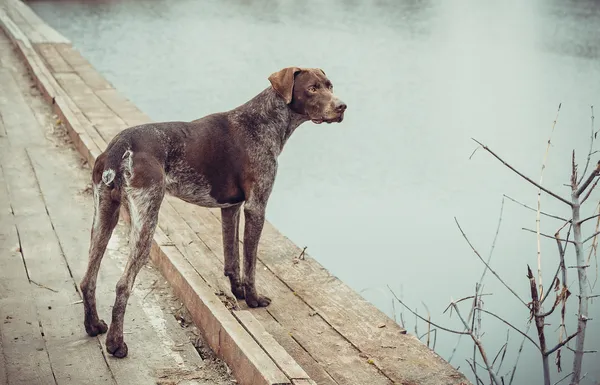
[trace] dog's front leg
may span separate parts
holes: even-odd
[[[251,201],[246,203],[244,208],[245,220],[244,243],[244,275],[243,279],[245,294],[245,299],[248,306],[252,308],[261,307],[265,307],[269,305],[271,301],[268,297],[262,296],[257,293],[255,282],[255,278],[257,254],[258,245],[265,219],[266,202],[263,204]]]

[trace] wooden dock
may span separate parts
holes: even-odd
[[[40,95],[8,38],[0,30],[0,384],[35,385],[40,384],[172,384],[186,380],[188,384],[219,385],[234,384],[223,363],[219,369],[212,360],[203,360],[195,350],[188,334],[189,328],[182,328],[171,309],[181,307],[156,269],[145,268],[139,276],[128,309],[126,325],[126,336],[136,348],[128,360],[114,360],[103,352],[104,337],[89,338],[83,330],[83,306],[77,285],[85,270],[90,226],[93,212],[93,199],[88,188],[90,170],[70,143],[65,130],[55,120],[50,108]],[[114,296],[114,287],[121,274],[127,258],[127,230],[120,223],[109,246],[98,282],[98,300],[100,313],[109,315]]]
[[[325,269],[267,222],[260,242],[257,275],[258,289],[273,300],[269,307],[251,310],[231,297],[228,280],[223,274],[223,254],[221,236],[220,212],[191,205],[168,196],[162,206],[152,256],[153,261],[189,310],[194,321],[215,353],[229,365],[240,384],[362,384],[449,385],[470,384],[465,378],[440,357]],[[0,9],[0,23],[24,60],[44,97],[67,127],[69,135],[81,155],[91,164],[115,134],[129,126],[150,122],[149,118],[109,84],[67,40],[42,22],[27,6],[17,0],[0,0],[5,10]],[[83,332],[78,319],[66,321],[75,334]],[[130,351],[134,353],[142,346],[136,346],[133,334],[125,337],[132,340]],[[78,260],[84,260],[87,253],[79,249]],[[85,266],[77,266],[75,270],[82,275]],[[65,209],[70,204],[63,199],[60,203]],[[76,233],[87,240],[90,234]]]

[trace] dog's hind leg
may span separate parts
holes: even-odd
[[[124,199],[127,199],[131,221],[130,242],[131,252],[123,274],[116,285],[116,297],[112,313],[112,321],[107,336],[106,343],[107,351],[116,357],[121,358],[125,357],[128,352],[127,344],[123,341],[123,327],[126,308],[137,274],[149,259],[152,240],[158,219],[158,214],[165,192],[164,171],[156,160],[143,154],[134,155],[130,152],[126,156],[124,177],[126,184],[124,188]]]
[[[221,209],[222,219],[222,227],[224,255],[225,262],[224,265],[224,274],[229,278],[232,292],[237,299],[244,299],[244,288],[241,281],[240,270],[239,237],[240,205],[233,206]]]
[[[89,260],[87,270],[80,284],[84,307],[84,324],[87,334],[93,336],[107,332],[107,326],[105,322],[99,318],[96,306],[96,298],[95,294],[97,277],[101,262],[113,230],[117,223],[119,216],[120,198],[111,187],[106,186],[96,175],[93,179],[94,215],[89,252]],[[99,163],[99,168],[95,170],[95,174],[98,174],[98,169],[102,169]]]

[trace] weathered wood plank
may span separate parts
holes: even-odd
[[[0,83],[2,86],[0,89],[0,114],[10,143],[15,146],[22,146],[27,143],[44,144],[46,141],[43,131],[30,108],[26,103],[16,82],[11,73],[4,68],[0,68]]]
[[[305,260],[295,260],[303,251],[267,222],[264,228],[259,247],[259,259],[325,320],[362,352],[376,366],[394,381],[412,381],[425,384],[454,384],[459,373],[434,352],[424,345],[413,336],[409,335],[396,323],[325,269],[305,252]],[[178,210],[179,214],[191,224],[203,223],[205,227],[217,228],[220,224],[220,215],[218,211],[192,207],[187,210]],[[219,222],[208,226],[211,221],[206,214],[208,210]],[[417,361],[421,363],[418,368],[413,365]]]
[[[307,373],[309,377],[320,385],[334,385],[338,384],[326,370],[315,359],[310,353],[293,338],[290,332],[285,328],[265,309],[255,309],[251,312],[259,321],[267,331],[296,361]]]
[[[123,96],[116,89],[106,89],[104,90],[99,90],[95,91],[96,95],[129,126],[135,126],[151,122],[151,120],[148,116],[138,109],[136,105]]]
[[[0,137],[7,140],[7,134],[1,115],[0,118]]]
[[[176,247],[167,245],[172,243],[162,230],[157,229],[152,252],[152,260],[171,284],[178,296],[184,303],[188,309],[194,321],[202,331],[211,348],[229,364],[239,382],[243,385],[280,385],[291,384],[287,378],[224,306],[214,292],[198,274]]]
[[[159,226],[168,237],[174,242],[177,247],[187,259],[194,262],[192,264],[196,270],[213,289],[217,293],[223,293],[228,294],[230,290],[229,285],[229,280],[224,276],[222,263],[208,247],[197,237],[191,238],[189,228],[185,222],[180,219],[171,204],[177,198],[167,197],[163,202],[159,215]]]
[[[103,103],[76,73],[57,73],[54,76],[60,85],[68,94],[75,104],[91,122],[104,140],[107,143],[118,133],[128,125]]]
[[[3,350],[3,345],[1,331],[0,333],[0,384],[3,385],[8,385],[8,382],[6,374],[6,368]]]
[[[308,375],[286,351],[282,346],[277,343],[273,336],[268,333],[260,322],[254,317],[250,311],[244,310],[232,312],[239,321],[273,360],[280,369],[291,379],[309,379]]]
[[[80,332],[81,311],[72,304],[80,299],[56,236],[26,151],[22,149],[11,149],[1,155],[0,159],[9,189],[11,205],[15,214],[23,258],[27,267],[29,279],[36,286],[32,289],[40,323],[39,327],[43,332],[54,376],[59,383],[69,380],[79,384],[115,383],[105,361],[97,339],[88,338]]]
[[[113,88],[111,84],[100,74],[95,69],[76,49],[69,44],[58,44],[54,46],[60,54],[78,74],[88,87],[93,90],[104,90]]]
[[[20,0],[5,0],[7,7],[12,9],[21,16],[22,19],[35,34],[32,34],[33,39],[29,39],[35,42],[42,42],[69,43],[69,40],[48,25],[29,7]]]
[[[319,347],[307,354],[307,347],[300,345],[297,339],[291,337],[291,326],[284,323],[275,315],[269,314],[277,302],[285,301],[284,297],[280,297],[269,290],[269,294],[276,298],[269,307],[268,311],[252,310],[255,316],[275,339],[281,345],[287,350],[309,375],[313,379],[320,384],[328,384],[341,383],[345,383],[332,373],[329,373],[326,367],[322,366],[323,356],[338,354],[330,347],[320,351]],[[222,260],[223,253],[221,237],[221,224],[213,214],[207,209],[191,205],[175,198],[170,202],[176,211],[202,240]],[[315,312],[295,297],[292,302],[299,307],[290,311],[296,314],[303,314],[303,320],[307,319],[309,327],[314,322],[309,315]],[[259,260],[257,267],[258,273],[263,273],[266,268]],[[278,278],[271,275],[267,282],[279,282]],[[178,233],[181,237],[184,232],[181,228]],[[257,284],[262,285],[262,280],[258,280]],[[264,286],[259,286],[259,290],[264,290]]]
[[[71,99],[54,78],[33,47],[24,42],[17,41],[17,49],[22,55],[26,64],[33,76],[46,101],[53,106],[55,112],[68,127],[68,132],[76,147],[87,159],[89,163],[93,165],[95,159],[106,146],[105,141],[101,138],[99,134],[79,109],[75,105]]]
[[[51,219],[65,256],[73,275],[73,285],[81,280],[87,266],[87,255],[93,211],[91,195],[81,194],[82,187],[89,181],[89,170],[85,171],[77,169],[73,165],[78,163],[78,156],[74,152],[43,149],[38,149],[29,153]],[[126,335],[126,340],[130,348],[130,354],[126,360],[109,360],[109,365],[117,382],[121,384],[155,383],[157,371],[163,368],[178,368],[192,370],[201,365],[201,361],[184,334],[170,332],[180,329],[173,317],[165,313],[149,298],[144,298],[147,293],[142,293],[136,285],[130,299],[126,315],[125,329],[134,331]],[[99,310],[106,320],[110,319],[111,306],[114,299],[114,288],[122,273],[126,257],[116,260],[118,252],[109,247],[104,258],[99,276],[97,293]],[[82,305],[76,306],[78,318],[72,322],[75,329],[74,334],[86,339],[83,327],[83,312]],[[111,244],[119,242],[119,233],[115,231]],[[104,342],[105,336],[100,339]],[[178,345],[177,351],[173,350]]]
[[[74,72],[73,68],[68,64],[58,52],[55,48],[55,45],[50,43],[46,43],[44,44],[36,44],[35,48],[48,65],[50,70],[54,73]]]
[[[36,309],[34,304],[29,281],[20,250],[19,238],[15,225],[4,176],[3,169],[0,164],[0,337],[1,345],[0,354],[0,371],[4,370],[4,378],[11,377],[11,384],[25,385],[35,383],[44,384],[55,384],[49,362],[44,341],[40,333]],[[3,377],[0,373],[0,384]]]
[[[259,291],[275,300],[266,309],[298,343],[314,358],[335,381],[342,383],[353,382],[374,384],[390,384],[390,380],[380,373],[375,367],[359,356],[359,352],[350,343],[319,316],[312,316],[313,310],[294,293],[276,276],[260,262],[257,266],[256,280]],[[223,288],[221,269],[224,255],[212,253],[211,248],[219,248],[216,239],[221,230],[219,223],[206,209],[198,208],[174,198],[169,198],[169,204],[180,208],[174,212],[164,211],[174,218],[169,221],[178,224],[173,236],[178,240],[173,240],[181,252],[211,286]],[[187,224],[181,224],[181,218],[193,208],[195,213],[195,223],[198,223],[199,213],[203,211],[202,218],[207,220],[205,224],[211,223],[211,231],[202,233],[202,237],[211,232],[210,239],[215,243],[208,247]],[[216,258],[220,261],[220,265],[210,262]],[[310,368],[304,368],[313,379]],[[229,288],[221,290],[229,294]],[[185,218],[192,217],[188,214]]]
[[[30,285],[20,251],[18,233],[11,219],[6,216],[0,218],[0,319],[2,323],[0,331],[4,356],[0,358],[5,361],[6,377],[11,378],[11,384],[18,385],[38,384],[43,385],[56,385],[46,350],[44,339],[41,334],[36,308]]]
[[[35,42],[44,42],[45,38],[32,26],[28,22],[14,5],[14,2],[10,0],[5,0],[5,7],[4,7],[6,13],[14,23],[22,32],[26,36],[28,40]]]

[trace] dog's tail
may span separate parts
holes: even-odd
[[[123,179],[123,173],[128,166],[131,169],[132,156],[131,145],[128,141],[119,138],[108,146],[104,154],[106,156],[102,165],[98,165],[101,167],[101,180],[107,187],[120,189]]]

